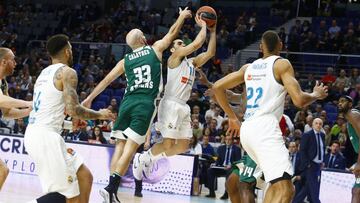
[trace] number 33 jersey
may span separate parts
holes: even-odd
[[[125,55],[125,71],[127,82],[127,86],[126,90],[125,97],[132,95],[144,95],[150,98],[155,99],[162,90],[162,86],[161,63],[152,47],[148,46],[145,46],[134,50],[130,53]]]
[[[275,61],[282,57],[276,56],[270,56],[264,59],[260,58],[248,66],[245,72],[244,78],[246,86],[247,100],[246,111],[244,117],[245,120],[249,120],[265,115],[274,115],[279,121],[283,113],[286,93],[287,93],[283,85],[280,84],[275,78],[273,70]]]
[[[30,114],[29,121],[29,125],[39,125],[51,128],[60,133],[62,126],[65,116],[64,112],[65,108],[65,104],[63,94],[63,92],[57,89],[54,84],[54,80],[56,71],[60,68],[65,66],[64,64],[58,63],[49,66],[43,70],[37,79],[34,87],[33,104],[33,109]]]

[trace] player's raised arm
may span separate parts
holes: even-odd
[[[274,71],[275,77],[278,77],[283,84],[285,88],[289,94],[295,106],[299,107],[300,108],[304,107],[310,104],[319,99],[323,99],[327,97],[328,93],[328,87],[323,85],[322,83],[317,82],[314,88],[312,93],[309,93],[302,91],[300,86],[294,75],[294,70],[292,66],[288,60],[284,59],[278,59],[274,64]]]
[[[196,22],[201,28],[201,29],[194,41],[188,45],[187,46],[183,45],[183,47],[180,47],[173,52],[169,58],[169,62],[170,62],[174,59],[182,60],[182,58],[189,55],[198,49],[204,44],[206,37],[206,22],[199,17],[201,16],[196,16],[195,18]],[[169,64],[169,68],[178,66],[177,65],[175,66],[171,66],[173,65]],[[176,43],[176,39],[175,42],[173,43]]]
[[[85,107],[90,108],[93,100],[96,97],[117,78],[124,73],[125,69],[124,68],[124,59],[123,59],[117,63],[117,64],[107,75],[94,89],[82,103]]]
[[[195,67],[200,67],[213,57],[215,56],[216,50],[216,24],[212,27],[207,29],[211,30],[210,31],[210,38],[207,50],[206,52],[200,54],[193,59],[193,63]]]
[[[73,69],[67,68],[65,68],[63,72],[62,82],[63,86],[63,92],[65,104],[66,111],[71,117],[81,119],[87,120],[96,119],[112,119],[113,117],[112,112],[106,109],[104,109],[99,111],[95,111],[91,109],[89,109],[81,105],[79,102],[78,96],[76,90],[78,82],[78,79],[76,73]]]
[[[186,9],[188,8],[186,7],[183,11],[180,7],[179,10],[179,16],[176,21],[170,28],[167,34],[160,40],[156,41],[152,47],[156,50],[160,52],[162,52],[168,48],[172,42],[177,36],[186,18],[191,18],[192,16],[191,11]]]

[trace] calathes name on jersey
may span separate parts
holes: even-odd
[[[130,87],[130,91],[133,91],[139,88],[141,88],[152,89],[153,87],[153,81],[148,82],[150,83],[141,83],[143,84],[134,85]]]
[[[129,59],[130,61],[134,59],[136,59],[143,56],[151,54],[150,53],[150,51],[146,49],[144,49],[144,50],[132,53],[133,54],[129,54]]]

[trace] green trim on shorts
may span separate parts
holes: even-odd
[[[356,178],[355,181],[355,183],[353,187],[356,188],[360,188],[360,178]]]

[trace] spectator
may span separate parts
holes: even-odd
[[[209,145],[209,137],[208,135],[204,135],[202,141],[202,154],[205,155],[213,157],[216,155],[214,149],[211,145],[210,143]]]
[[[337,140],[339,139],[339,135],[341,131],[343,123],[344,125],[345,123],[345,117],[344,119],[343,115],[339,114],[336,121],[335,125],[332,126],[334,127],[332,127],[330,132],[331,136],[331,141]]]
[[[93,130],[92,134],[89,140],[87,140],[91,143],[102,144],[107,144],[107,142],[103,135],[103,133],[100,127],[99,126],[95,126]]]
[[[233,145],[233,141],[231,136],[229,135],[227,136],[226,137],[226,145],[223,145],[219,147],[217,151],[218,155],[218,157],[216,161],[215,166],[210,167],[208,170],[208,187],[210,192],[209,193],[206,197],[214,198],[216,197],[215,192],[215,180],[217,177],[224,176],[228,177],[230,175],[231,171],[231,164],[241,159],[241,153],[240,148],[235,145]],[[226,191],[223,197],[224,197],[228,196],[227,195]]]
[[[310,201],[316,203],[320,203],[319,197],[320,181],[320,172],[321,168],[324,158],[325,147],[324,140],[324,135],[321,131],[323,124],[322,120],[318,118],[315,118],[312,126],[313,130],[308,132],[304,133],[301,140],[300,149],[300,155],[301,159],[300,164],[300,169],[304,174],[305,182],[302,186],[296,193],[294,198],[293,203],[302,203],[306,196],[308,196]]]
[[[339,75],[340,76],[336,78],[335,82],[335,86],[337,86],[341,83],[343,83],[346,89],[344,90],[346,90],[350,88],[350,81],[348,77],[346,77],[346,73],[344,69],[341,69]]]
[[[304,132],[308,132],[308,131],[312,130],[312,126],[311,128],[313,121],[313,116],[312,115],[308,115],[306,118],[306,124],[304,128]]]
[[[194,119],[192,122],[193,135],[195,135],[198,139],[202,139],[201,138],[203,135],[203,128],[200,127],[200,124],[198,119]]]
[[[345,170],[346,166],[346,160],[344,156],[339,152],[340,150],[340,143],[337,141],[333,141],[331,145],[330,151],[331,152],[326,155],[325,156],[324,160],[325,166],[326,168],[337,169]]]
[[[190,140],[189,147],[189,152],[187,153],[191,154],[196,155],[201,155],[202,153],[202,147],[198,142],[198,140],[196,136],[194,134],[193,136]]]
[[[205,118],[208,116],[214,117],[216,105],[214,101],[210,101],[210,108],[206,111],[205,116]]]
[[[328,31],[330,35],[331,40],[332,39],[335,38],[336,34],[336,33],[340,33],[341,29],[337,24],[337,22],[334,18],[334,20],[332,20],[332,22],[331,26]]]
[[[333,74],[334,71],[332,67],[328,67],[327,69],[327,73],[326,75],[322,77],[321,81],[325,84],[330,83],[334,83],[336,81],[336,77]]]
[[[216,142],[220,141],[219,130],[217,128],[217,121],[216,119],[212,119],[209,127],[210,133],[210,141],[216,141]]]
[[[290,160],[291,161],[294,172],[294,181],[295,191],[299,191],[300,187],[301,187],[300,164],[300,153],[298,153],[298,147],[299,145],[295,142],[290,142],[288,148],[289,152]]]
[[[349,77],[350,82],[350,86],[351,88],[355,88],[356,84],[360,84],[359,68],[358,70],[358,68],[354,68],[351,70],[350,79]]]

